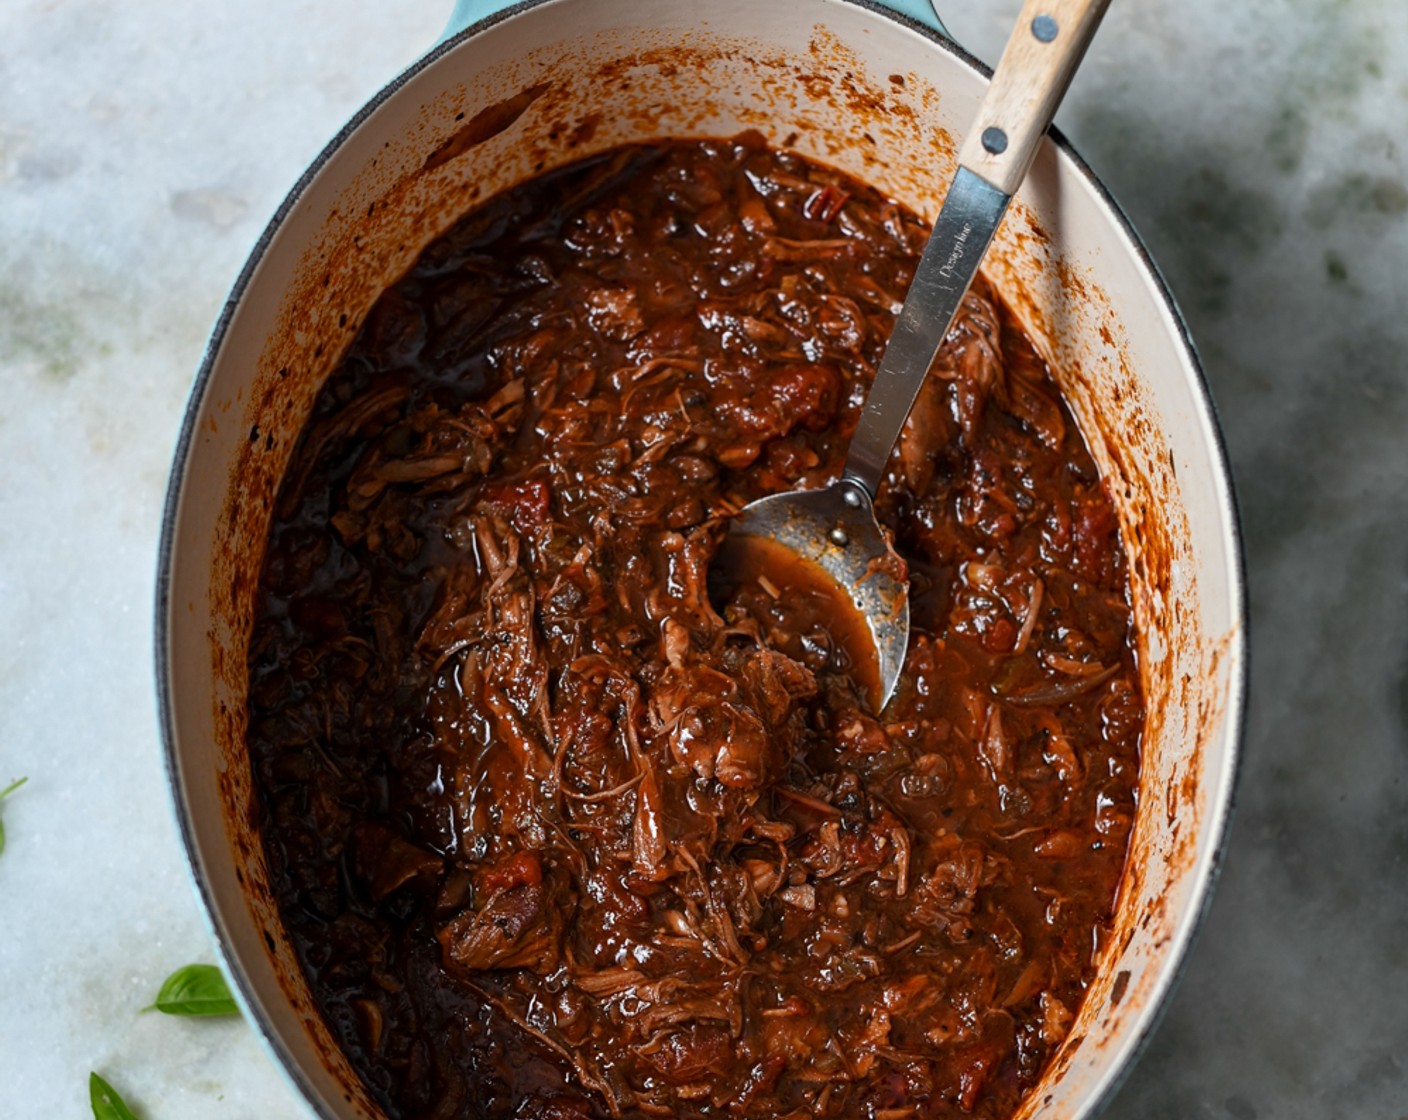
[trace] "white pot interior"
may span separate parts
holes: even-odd
[[[318,1112],[328,1117],[379,1116],[329,1038],[282,931],[255,830],[245,740],[246,643],[272,499],[314,396],[381,290],[475,202],[542,170],[618,144],[662,136],[725,136],[748,127],[868,181],[931,219],[953,168],[955,144],[975,109],[984,81],[970,61],[895,19],[842,0],[717,0],[706,7],[658,0],[548,0],[443,47],[353,125],[294,194],[257,254],[216,334],[190,415],[168,518],[164,583],[165,713],[179,813],[214,929],[253,1018]],[[1129,560],[1148,713],[1139,811],[1115,926],[1074,1029],[1022,1116],[1086,1116],[1112,1089],[1162,1005],[1206,901],[1228,812],[1240,721],[1243,648],[1240,571],[1230,494],[1213,421],[1183,329],[1138,246],[1077,160],[1048,142],[998,238],[986,270],[1052,364],[1117,501]],[[427,169],[487,109],[509,102],[522,113],[500,133]]]

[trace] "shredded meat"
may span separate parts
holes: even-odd
[[[925,237],[921,224],[867,187],[743,135],[731,141],[663,144],[608,153],[521,186],[467,216],[382,297],[317,402],[276,504],[250,652],[249,736],[265,848],[282,915],[327,1023],[390,1117],[1010,1116],[1072,1028],[1118,883],[1134,808],[1141,711],[1117,521],[1075,427],[1040,359],[983,281],[967,297],[891,462],[877,504],[911,570],[914,633],[900,689],[884,713],[869,711],[855,676],[854,625],[825,590],[792,571],[730,571],[719,556],[729,517],[749,499],[834,478]]]
[[[481,873],[476,892],[482,900],[477,908],[465,908],[437,932],[446,962],[453,968],[470,973],[490,969],[523,968],[542,975],[549,975],[562,964],[561,937],[567,908],[546,880],[541,860],[534,852],[519,851]]]

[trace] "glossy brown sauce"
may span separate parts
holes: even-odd
[[[732,511],[761,495],[834,476],[927,232],[914,217],[862,185],[743,136],[731,141],[665,143],[607,153],[513,189],[468,216],[383,296],[317,401],[277,500],[250,652],[250,745],[265,849],[285,924],[330,1029],[391,1117],[1009,1116],[1070,1031],[1112,910],[1133,817],[1142,714],[1116,520],[1090,458],[1039,357],[983,283],[965,300],[876,502],[912,572],[913,639],[899,693],[878,719],[867,711],[853,667],[854,625],[803,580],[708,578]]]
[[[879,708],[880,673],[878,654],[864,618],[842,588],[822,567],[775,540],[730,534],[719,547],[709,570],[710,599],[726,611],[731,605],[757,619],[763,626],[772,647],[805,662],[809,651],[807,634],[816,629],[823,631],[831,645],[828,654],[828,666],[850,678],[869,711]]]

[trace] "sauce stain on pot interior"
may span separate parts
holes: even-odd
[[[546,83],[539,83],[508,99],[480,111],[463,127],[428,155],[424,163],[424,170],[431,171],[450,160],[462,155],[508,129],[550,86]]]

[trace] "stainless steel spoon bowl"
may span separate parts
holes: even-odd
[[[959,153],[958,168],[915,273],[867,399],[840,478],[823,489],[775,494],[745,506],[730,524],[730,537],[771,539],[824,570],[860,613],[875,650],[875,710],[883,708],[893,694],[905,660],[910,628],[906,568],[874,515],[873,500],[903,425],[1013,194],[1024,180],[1042,138],[1110,0],[1027,0]]]

